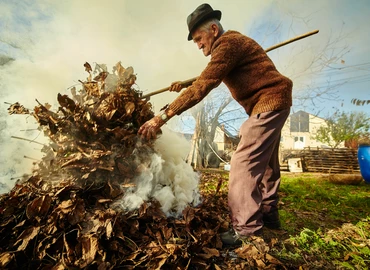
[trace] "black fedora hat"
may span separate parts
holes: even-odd
[[[189,31],[188,38],[189,41],[193,39],[191,34],[193,30],[202,23],[209,19],[215,18],[219,20],[221,19],[221,15],[222,15],[221,11],[217,10],[213,10],[213,9],[209,4],[205,3],[196,8],[195,11],[190,14],[187,18],[187,23]]]

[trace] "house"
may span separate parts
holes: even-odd
[[[292,150],[298,150],[303,149],[308,147],[313,148],[326,148],[330,147],[321,142],[314,139],[315,134],[319,127],[326,125],[325,119],[319,117],[308,113],[304,111],[299,111],[290,115],[284,125],[282,131],[280,146],[281,149]],[[217,145],[219,151],[225,151],[229,149],[235,149],[239,141],[238,136],[232,135],[223,125],[219,125],[216,130],[214,141]]]
[[[303,149],[309,148],[313,150],[316,149],[331,148],[323,143],[314,139],[316,133],[319,128],[326,125],[325,119],[316,116],[303,111],[298,111],[298,112],[291,114],[286,121],[283,127],[281,135],[279,157],[282,168],[286,167],[291,171],[300,172],[304,170],[300,156]],[[344,142],[339,146],[344,148]]]
[[[217,146],[218,151],[222,152],[226,153],[225,152],[229,153],[234,151],[239,141],[239,137],[237,135],[233,135],[230,131],[227,130],[223,124],[217,126],[214,139],[214,142]]]
[[[322,126],[326,125],[325,119],[316,116],[303,111],[299,111],[290,115],[284,125],[282,131],[280,143],[280,163],[287,163],[289,159],[295,158],[293,161],[297,167],[301,166],[297,153],[306,148],[330,148],[321,142],[314,139],[316,131]],[[239,137],[231,134],[223,125],[219,125],[216,130],[214,142],[217,146],[215,150],[223,157],[225,157],[229,160],[234,152],[239,141]]]
[[[308,113],[301,110],[290,115],[283,126],[280,144],[280,148],[283,149],[300,150],[308,147],[313,148],[326,148],[330,147],[321,142],[314,139],[316,131],[322,126],[326,125],[325,119],[319,117]],[[239,137],[233,134],[227,130],[224,126],[220,124],[217,128],[215,136],[214,141],[217,145],[219,151],[225,151],[228,149],[235,149],[239,141]]]
[[[298,112],[291,114],[288,118],[282,130],[280,148],[286,150],[296,150],[303,149],[308,147],[313,148],[326,148],[330,147],[321,142],[314,139],[315,134],[319,127],[326,125],[325,119],[319,117],[308,113],[303,111],[298,111]]]
[[[325,119],[316,116],[303,111],[299,111],[290,115],[283,126],[280,143],[280,164],[288,163],[288,159],[295,158],[299,161],[299,152],[306,148],[330,148],[321,142],[314,139],[316,131],[322,126],[326,125]],[[208,149],[204,156],[207,156],[206,160],[215,160],[215,162],[210,162],[217,168],[220,161],[219,156],[224,160],[229,161],[237,146],[239,141],[238,135],[234,135],[223,126],[225,125],[219,124],[216,130],[214,140],[212,145],[212,149]],[[188,139],[190,139],[191,134],[188,134]]]
[[[191,143],[191,149],[187,159],[187,161],[195,166],[195,164],[201,162],[203,166],[213,168],[218,168],[221,162],[229,162],[233,153],[234,152],[239,141],[239,137],[234,135],[226,129],[224,125],[218,124],[218,126],[216,127],[214,139],[212,143],[208,143],[205,141],[199,140],[197,145],[194,140],[194,134],[177,133]]]

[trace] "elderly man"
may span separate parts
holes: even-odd
[[[275,66],[262,47],[252,39],[236,31],[224,31],[220,23],[221,11],[212,9],[209,4],[202,4],[186,18],[189,31],[188,40],[193,40],[202,51],[205,56],[211,55],[211,59],[205,69],[192,85],[182,92],[164,111],[147,122],[139,130],[139,134],[148,139],[156,138],[156,134],[162,126],[173,116],[178,115],[200,102],[210,91],[218,86],[221,82],[225,83],[234,99],[244,108],[249,117],[242,125],[239,132],[240,142],[232,157],[229,181],[228,203],[233,228],[229,231],[221,234],[221,240],[228,245],[240,245],[242,240],[247,240],[252,236],[261,234],[263,226],[277,230],[280,226],[278,210],[278,190],[280,183],[280,170],[278,156],[278,151],[282,127],[289,114],[292,103],[292,81],[278,72]],[[174,83],[169,90],[178,91],[182,88],[180,84]]]

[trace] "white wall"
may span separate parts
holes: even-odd
[[[215,143],[217,144],[219,152],[220,151],[225,150],[224,133],[220,127],[217,127],[216,130],[214,140]]]
[[[310,147],[314,148],[321,147],[328,147],[328,146],[314,139],[313,138],[317,130],[321,126],[325,126],[326,124],[324,119],[317,117],[313,115],[309,114],[309,132],[290,132],[290,116],[287,120],[282,130],[281,149],[287,150],[288,149],[302,149],[305,147]],[[343,144],[340,146],[342,147],[345,145]]]

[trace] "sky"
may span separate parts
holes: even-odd
[[[0,0],[0,110],[1,144],[2,150],[0,160],[2,171],[1,179],[9,177],[7,164],[15,159],[17,166],[11,166],[13,176],[28,170],[33,160],[29,158],[24,159],[23,155],[37,159],[40,147],[10,137],[17,136],[43,142],[43,134],[32,130],[35,126],[34,120],[29,117],[7,115],[8,103],[18,102],[32,109],[38,101],[55,105],[57,93],[69,94],[71,86],[80,86],[78,80],[85,80],[87,75],[82,64],[88,62],[92,65],[104,63],[108,66],[108,72],[119,60],[124,67],[132,66],[137,76],[136,88],[147,93],[169,86],[173,81],[184,80],[198,76],[209,61],[193,42],[187,41],[188,30],[185,19],[195,8],[205,2],[193,0],[112,0],[100,1],[94,0],[66,1],[36,0]],[[304,110],[325,118],[337,110],[349,112],[362,111],[370,114],[370,105],[358,107],[351,104],[353,98],[370,99],[369,85],[370,73],[370,42],[369,28],[370,4],[369,0],[311,0],[267,0],[263,1],[241,0],[213,0],[208,2],[214,9],[223,11],[221,22],[226,30],[236,30],[253,38],[265,48],[313,30],[320,30],[317,34],[268,53],[280,72],[294,81],[294,104],[292,111]],[[173,100],[178,93],[164,93],[150,98],[156,112]],[[172,118],[168,126],[175,125],[178,120]]]

